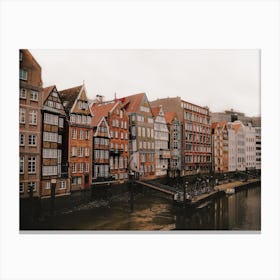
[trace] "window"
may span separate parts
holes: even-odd
[[[36,157],[28,157],[28,173],[31,174],[35,174],[36,172]]]
[[[80,130],[80,140],[83,140],[84,136],[83,138],[83,130]]]
[[[72,173],[76,173],[76,163],[72,163]]]
[[[66,189],[66,182],[64,181],[60,181],[60,184],[59,189]]]
[[[87,116],[87,124],[91,124],[91,117],[89,116]]]
[[[24,108],[20,108],[19,113],[19,123],[20,123],[24,124],[25,122],[25,116],[26,110]]]
[[[141,127],[138,127],[138,137],[141,137],[141,131],[142,131]]]
[[[75,115],[70,115],[70,122],[71,122],[75,123],[76,119]]]
[[[37,111],[35,110],[31,110],[29,113],[29,124],[36,125],[37,125]]]
[[[83,172],[83,163],[79,163],[79,167],[78,171],[81,172]]]
[[[118,138],[118,131],[115,131],[115,138]]]
[[[59,118],[59,127],[62,128],[63,128],[64,124],[64,119],[63,118]]]
[[[57,142],[58,140],[58,134],[56,133],[48,132],[44,132],[43,135],[43,141],[53,142]]]
[[[53,106],[54,108],[54,102],[53,101],[49,101],[48,100],[47,105],[52,108]]]
[[[26,99],[26,94],[27,90],[23,88],[21,88],[20,91],[20,98],[25,99]]]
[[[87,146],[85,149],[85,156],[88,157],[89,157],[89,148]]]
[[[37,138],[37,136],[35,135],[29,135],[29,142],[28,140],[29,146],[36,146]]]
[[[58,125],[58,116],[56,115],[45,113],[44,114],[44,123],[50,124],[53,125]]]
[[[21,182],[19,184],[19,189],[20,193],[24,193],[24,184],[25,183]]]
[[[89,163],[86,163],[85,166],[85,172],[89,172]]]
[[[28,182],[28,192],[32,191],[30,190],[33,189],[33,192],[36,191],[36,182]]]
[[[62,141],[62,135],[58,135],[58,143],[60,143],[61,145]]]
[[[83,157],[83,148],[82,147],[78,147],[78,155],[79,157]]]
[[[46,182],[45,187],[45,189],[50,189],[50,182]]]
[[[19,55],[19,59],[21,62],[23,58],[23,54],[20,50]]]
[[[19,139],[20,143],[20,146],[24,146],[25,144],[25,135],[24,134],[20,134],[20,141]]]
[[[142,127],[142,136],[145,137],[145,129],[146,128]]]
[[[72,147],[72,152],[71,156],[73,157],[77,156],[77,148],[76,147]]]
[[[48,176],[57,175],[57,166],[43,166],[42,171],[42,175],[44,176]]]
[[[23,80],[27,80],[27,71],[22,69],[20,69],[20,79]]]
[[[77,139],[77,131],[78,130],[74,129],[72,131],[72,139]]]
[[[43,158],[57,158],[57,149],[43,149]]]
[[[85,131],[85,139],[88,140],[89,138],[89,131],[87,131],[89,130]]]
[[[24,174],[24,156],[20,156],[20,174]]]
[[[38,101],[38,92],[33,90],[30,90],[30,100],[34,101]]]

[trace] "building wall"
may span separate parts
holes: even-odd
[[[128,161],[128,154],[129,156],[128,149],[129,143],[128,139],[129,125],[128,117],[125,110],[122,108],[121,103],[118,102],[116,106],[114,107],[113,111],[109,113],[108,120],[108,126],[109,124],[111,138],[110,139],[110,172],[111,176],[117,180],[124,180],[128,179],[127,167]]]
[[[229,150],[228,159],[228,171],[233,172],[231,171],[236,171],[237,167],[237,158],[236,141],[236,137],[235,132],[233,128],[231,123],[228,123],[228,152]]]
[[[99,181],[100,179],[109,178],[110,174],[109,159],[110,136],[109,132],[109,128],[107,124],[105,119],[103,117],[103,119],[98,126],[93,129],[93,144],[92,159],[93,163],[92,168],[92,181]]]
[[[237,160],[237,170],[241,171],[245,171],[246,169],[246,151],[245,134],[244,127],[242,123],[241,124],[241,125],[237,131],[236,132],[236,142]]]
[[[260,170],[261,168],[261,127],[255,127],[256,143],[256,169]]]
[[[169,146],[171,155],[169,167],[169,176],[172,177],[180,176],[181,175],[182,165],[182,155],[181,157],[182,151],[182,127],[180,121],[174,118],[170,125],[169,123],[168,125],[169,135]]]
[[[33,196],[39,196],[41,169],[41,126],[41,114],[40,110],[42,105],[42,89],[41,68],[30,53],[28,50],[20,50],[20,61],[19,65],[20,69],[19,92],[20,97],[19,104],[20,118],[19,122],[20,144],[19,150],[20,154],[20,171],[19,179],[20,183],[20,198],[28,197],[29,193],[28,189],[31,187],[31,184],[35,184],[35,188],[33,192]],[[32,134],[36,139],[35,145],[29,143],[29,137],[33,138]],[[32,170],[33,164],[34,163],[33,159],[35,159],[35,170]],[[36,100],[31,100],[37,96]],[[21,170],[21,165],[24,169]],[[22,72],[23,70],[27,72]]]
[[[71,191],[90,188],[92,180],[92,152],[91,154],[92,148],[92,128],[89,126],[84,126],[72,123],[70,123],[69,130],[69,148],[68,152],[69,158],[69,171],[71,179]],[[83,137],[80,137],[82,132]],[[86,150],[89,152],[86,155]],[[88,137],[85,135],[88,134]]]
[[[169,133],[163,111],[161,108],[158,114],[158,115],[154,117],[154,132],[155,144],[156,166],[156,176],[166,176],[167,174],[168,167],[170,158],[170,151],[168,143],[169,143]]]
[[[144,96],[137,111],[128,113],[129,119],[130,132],[129,151],[131,158],[131,166],[139,175],[142,180],[155,178],[155,153],[154,130],[154,122],[153,117],[151,111],[150,105],[145,95]]]
[[[245,145],[246,167],[248,169],[255,169],[256,167],[256,131],[249,123],[249,125],[244,127],[245,131]]]
[[[151,102],[152,106],[158,105],[162,105],[164,112],[176,112],[180,121],[182,122],[183,126],[183,135],[182,133],[183,140],[184,166],[182,175],[189,175],[199,173],[199,172],[206,173],[210,172],[211,168],[211,141],[210,120],[209,109],[201,107],[191,103],[184,101],[179,97],[175,98],[171,98],[159,99],[155,101]]]
[[[46,100],[43,105],[42,112],[42,172],[41,197],[46,197],[51,196],[51,185],[54,181],[56,186],[55,191],[55,195],[66,195],[70,194],[70,181],[68,176],[68,172],[62,167],[64,165],[63,158],[63,151],[62,147],[63,139],[63,132],[65,128],[65,113],[62,104],[57,95],[57,91],[54,91],[54,97],[52,91],[49,96]],[[57,151],[57,155],[51,154],[51,151]],[[46,168],[50,168],[52,170],[46,170]],[[49,100],[51,103],[50,105]]]

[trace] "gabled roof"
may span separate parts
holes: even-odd
[[[109,113],[115,106],[118,102],[114,102],[110,103],[101,104],[97,103],[92,103],[90,106],[92,112],[94,116],[93,115],[93,120],[92,124],[93,126],[97,126],[102,118],[105,117],[107,117]]]
[[[64,107],[67,112],[70,111],[76,100],[83,86],[84,85],[81,85],[79,86],[67,89],[60,91],[59,90],[59,95]],[[66,101],[67,103],[64,102]]]
[[[160,111],[160,106],[155,106],[157,107],[151,107],[151,110],[154,117],[157,117]]]
[[[43,88],[43,105],[45,101],[46,101],[50,94],[56,86],[54,85],[51,86]]]
[[[126,110],[128,113],[131,112],[135,112],[139,110],[139,107],[143,98],[145,95],[145,93],[140,93],[136,94],[124,97],[123,100],[125,101],[123,101],[126,106]]]
[[[176,117],[178,118],[177,114],[174,112],[167,112],[164,114],[165,118],[167,124],[171,124],[174,118]]]

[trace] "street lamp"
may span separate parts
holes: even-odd
[[[51,213],[53,216],[55,204],[55,195],[56,183],[56,179],[51,179]]]

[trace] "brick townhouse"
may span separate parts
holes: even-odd
[[[22,49],[19,53],[19,162],[19,190],[21,198],[28,197],[30,189],[33,189],[33,196],[40,196],[41,157],[41,117],[42,95],[42,88],[41,67],[28,50]]]
[[[69,173],[71,180],[71,191],[81,190],[90,188],[92,180],[92,152],[92,114],[89,105],[85,84],[79,86],[59,91],[59,96],[64,106],[67,118],[65,128],[65,132],[63,146],[63,154],[67,155],[69,169]]]
[[[211,141],[210,120],[209,107],[202,107],[183,100],[179,97],[173,97],[171,98],[163,98],[150,102],[151,106],[157,106],[162,105],[164,112],[176,112],[179,119],[183,127],[182,133],[183,157],[183,162],[182,175],[188,175],[200,173],[208,173],[211,169]]]
[[[104,117],[109,127],[110,137],[109,151],[110,173],[111,177],[116,180],[122,182],[128,178],[127,170],[128,160],[128,117],[121,101],[116,100],[108,102],[101,102],[93,103],[91,107],[93,113],[95,117],[99,118]]]

